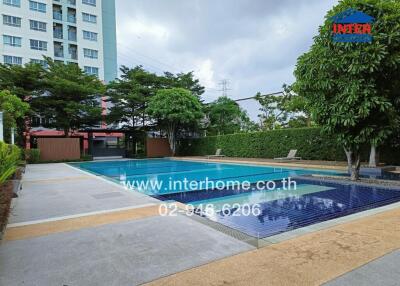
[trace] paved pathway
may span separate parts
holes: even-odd
[[[162,217],[158,215],[158,201],[145,195],[129,192],[111,183],[81,172],[63,164],[28,165],[19,199],[14,200],[10,221],[0,248],[0,285],[69,285],[136,285],[245,251],[254,249],[248,245],[186,217]]]

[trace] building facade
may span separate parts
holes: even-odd
[[[107,83],[117,77],[116,23],[115,22],[115,0],[8,0],[0,0],[1,21],[0,28],[1,41],[0,46],[1,63],[22,65],[31,62],[44,64],[43,56],[49,57],[57,61],[61,61],[65,63],[77,63],[87,74],[93,74]]]

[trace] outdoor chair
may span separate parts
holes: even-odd
[[[301,160],[301,157],[296,157],[297,150],[293,149],[291,149],[288,154],[287,157],[274,158],[274,160]]]

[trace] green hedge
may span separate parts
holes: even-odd
[[[250,133],[242,133],[227,135],[205,137],[197,139],[189,139],[181,140],[179,146],[179,155],[188,156],[201,156],[211,154],[215,154],[216,149],[221,148],[224,155],[231,157],[268,158],[283,157],[287,155],[290,149],[298,149],[297,156],[310,160],[325,160],[340,161],[347,160],[342,147],[338,145],[334,139],[327,135],[322,133],[320,128],[298,128],[296,129],[284,129]],[[383,147],[381,153],[382,161],[391,164],[400,164],[400,153],[399,148]],[[368,160],[369,149],[367,148],[363,151],[362,158],[364,161]]]

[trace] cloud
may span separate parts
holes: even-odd
[[[117,0],[117,20],[118,56],[119,64],[131,66],[140,64],[153,72],[160,73],[164,71],[179,72],[193,71],[207,90],[203,96],[207,103],[221,95],[218,84],[223,79],[229,79],[230,87],[229,96],[234,99],[252,96],[258,91],[265,93],[280,90],[283,83],[293,83],[293,71],[297,58],[309,49],[313,36],[317,34],[319,25],[323,22],[326,13],[338,0],[283,0],[279,1],[265,0],[214,0]],[[243,104],[253,119],[257,118],[258,106],[250,101]]]

